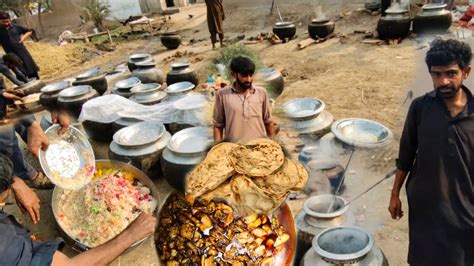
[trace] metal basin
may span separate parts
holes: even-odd
[[[374,245],[374,241],[371,235],[363,229],[358,227],[342,226],[338,227],[334,227],[326,229],[313,238],[312,245],[313,249],[325,260],[335,264],[356,262],[360,260],[370,252]]]
[[[140,122],[130,126],[121,129],[113,135],[113,141],[122,146],[130,147],[134,147],[146,145],[156,141],[162,136],[165,131],[165,126],[161,123],[154,122],[148,121]]]
[[[66,80],[64,80],[59,82],[58,82],[47,85],[41,89],[41,92],[47,94],[53,94],[62,90],[70,86],[70,82]]]
[[[130,173],[137,179],[145,186],[151,190],[151,194],[158,202],[157,206],[161,206],[160,197],[158,191],[153,182],[145,173],[131,165],[119,161],[107,160],[98,160],[94,162],[97,168],[97,169],[104,168],[114,168],[121,169],[125,171]],[[52,210],[56,222],[59,226],[61,230],[68,238],[68,240],[73,242],[73,249],[77,251],[85,251],[91,248],[73,238],[70,232],[65,231],[59,222],[57,217],[58,203],[63,191],[64,190],[58,187],[55,187],[52,194],[51,205]],[[131,247],[135,247],[141,243],[146,239],[143,239],[134,243]],[[158,212],[158,207],[154,212],[154,216],[157,216]]]
[[[181,155],[194,156],[201,153],[205,152],[208,148],[214,141],[212,131],[210,128],[204,127],[191,127],[179,131],[173,135],[167,147],[171,151]]]
[[[63,90],[59,93],[59,97],[66,98],[73,98],[85,95],[85,94],[89,93],[92,88],[88,85],[82,85],[78,86],[74,86]]]
[[[170,94],[182,94],[191,91],[196,86],[192,83],[187,81],[182,81],[184,82],[178,82],[168,86],[166,89],[167,93]]]
[[[303,120],[311,118],[316,116],[323,111],[325,107],[325,103],[319,99],[309,98],[300,98],[302,99],[297,99],[286,102],[282,107],[283,110],[286,116],[289,118],[297,120]]]
[[[331,218],[335,218],[343,214],[348,210],[349,206],[344,205],[348,202],[341,197],[336,196],[333,206],[334,211],[329,213],[327,211],[329,208],[331,203],[334,199],[334,195],[316,195],[318,196],[313,196],[307,199],[304,203],[303,208],[306,214],[316,218],[321,218],[326,219]]]
[[[336,138],[345,143],[352,146],[364,148],[373,148],[382,146],[388,144],[393,137],[393,133],[388,128],[381,124],[377,122],[370,120],[358,118],[348,118],[346,119],[342,119],[337,121],[332,124],[331,129]]]
[[[115,87],[119,89],[120,90],[128,90],[137,85],[141,84],[141,82],[138,78],[134,77],[132,77],[127,79],[119,81],[120,82],[115,83]]]

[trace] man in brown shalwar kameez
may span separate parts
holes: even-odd
[[[219,35],[219,38],[221,47],[224,47],[223,40],[224,36],[223,31],[223,22],[225,18],[224,10],[223,5],[223,0],[205,0],[207,8],[207,21],[211,39],[212,44],[212,48],[215,49],[215,44],[217,41],[216,35]]]

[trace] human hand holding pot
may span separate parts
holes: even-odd
[[[27,127],[28,137],[27,146],[28,150],[32,153],[37,157],[41,148],[43,150],[47,150],[49,143],[50,143],[48,138],[41,127],[37,121],[34,121],[31,126]]]

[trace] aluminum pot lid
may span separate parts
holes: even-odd
[[[142,83],[135,86],[130,90],[130,91],[136,94],[147,94],[160,90],[161,86],[160,84],[156,83]]]
[[[97,75],[100,73],[100,67],[94,67],[82,73],[77,76],[76,77],[77,81],[78,80],[86,79]]]
[[[155,142],[160,139],[166,130],[163,124],[161,123],[149,121],[140,122],[123,128],[116,132],[113,136],[113,141],[121,146],[128,147],[136,147],[146,145]]]
[[[194,155],[199,154],[204,152],[212,145],[214,141],[212,131],[209,127],[191,127],[179,131],[173,135],[170,141],[167,146],[168,149],[178,154],[185,155]]]
[[[275,25],[277,27],[293,27],[295,26],[293,22],[289,21],[279,21],[281,22],[276,22]]]
[[[110,151],[116,154],[126,156],[142,156],[151,154],[159,152],[166,148],[166,146],[172,136],[169,132],[165,131],[160,139],[156,141],[149,144],[137,147],[125,147],[118,144],[114,141],[111,142],[109,146]]]
[[[347,226],[338,226],[323,230],[323,231],[313,238],[312,243],[313,250],[322,257],[334,262],[341,261],[348,261],[361,259],[370,252],[374,245],[373,237],[365,230],[359,227]]]
[[[41,93],[42,92],[46,94],[53,94],[62,90],[70,86],[70,81],[66,80],[64,80],[59,82],[58,82],[46,85],[46,86],[41,89]]]
[[[184,62],[179,62],[171,64],[171,68],[174,69],[181,69],[186,68],[190,66],[190,63]]]
[[[44,83],[40,80],[36,79],[37,80],[32,80],[18,87],[19,88],[25,89],[43,84]]]
[[[422,9],[425,11],[432,11],[439,10],[443,9],[447,7],[447,4],[445,3],[431,3],[423,5]]]
[[[318,24],[322,24],[326,23],[330,21],[330,19],[326,17],[321,17],[323,18],[316,18],[311,20],[311,23]]]
[[[118,125],[124,126],[128,126],[144,121],[136,118],[122,117],[112,122]]]
[[[182,81],[184,82],[178,82],[168,86],[165,91],[169,94],[178,94],[191,91],[196,86],[192,83],[187,81]]]
[[[374,148],[382,146],[388,143],[393,138],[393,134],[390,129],[383,125],[377,122],[371,120],[358,118],[347,118],[336,121],[332,124],[331,129],[332,132],[338,140],[352,146],[363,148]]]
[[[167,93],[162,91],[156,91],[156,92],[149,94],[144,94],[142,95],[138,94],[132,95],[129,99],[138,103],[142,104],[157,103],[166,98],[167,97]]]
[[[136,63],[134,64],[138,67],[154,67],[156,66],[156,62],[155,60],[150,58],[151,59],[147,59]]]
[[[87,94],[91,91],[92,87],[88,85],[80,85],[78,86],[74,86],[67,88],[63,90],[59,93],[59,97],[66,98],[72,98],[82,96]]]
[[[131,60],[140,60],[145,59],[152,56],[151,55],[150,53],[135,53],[129,56],[130,61]]]
[[[141,84],[141,80],[135,77],[132,77],[130,78],[119,81],[116,84],[115,82],[115,87],[119,89],[129,89],[140,84]]]

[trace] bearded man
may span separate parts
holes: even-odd
[[[217,143],[223,140],[234,142],[246,142],[250,140],[265,137],[273,137],[275,134],[275,129],[271,114],[271,107],[268,95],[265,89],[252,85],[255,66],[251,59],[242,56],[238,56],[232,59],[230,66],[232,76],[235,81],[229,86],[217,91],[213,115],[214,131],[214,139]]]

